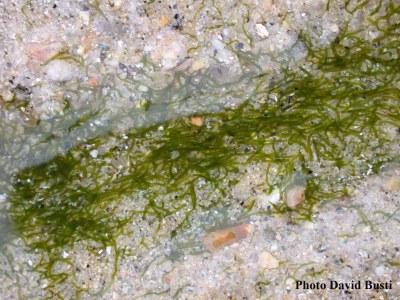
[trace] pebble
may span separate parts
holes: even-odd
[[[98,155],[98,150],[93,150],[90,152],[90,156],[94,158],[96,158]]]
[[[371,38],[374,39],[378,38],[380,34],[380,32],[369,31],[368,33]]]
[[[395,175],[388,178],[384,181],[384,189],[389,192],[396,192],[400,190],[400,177],[399,175]]]
[[[200,127],[204,125],[204,118],[200,116],[193,116],[190,118],[190,122],[192,125]]]
[[[301,186],[295,186],[286,192],[286,203],[288,207],[293,209],[304,202],[305,198],[305,188]]]
[[[197,71],[201,69],[205,66],[204,63],[204,61],[200,59],[196,60],[195,60],[192,65],[191,67],[193,71]]]
[[[256,24],[255,28],[256,30],[257,35],[261,37],[262,38],[267,38],[269,35],[269,33],[265,26],[261,24]]]
[[[282,21],[282,26],[281,24],[282,29],[289,30],[290,28],[290,26],[288,22],[286,21]]]
[[[80,11],[79,14],[79,18],[82,22],[85,26],[89,25],[90,19],[90,15],[89,11]]]
[[[67,81],[72,80],[75,76],[75,66],[71,63],[65,60],[54,60],[49,63],[46,67],[46,72],[49,79],[55,81]]]
[[[0,203],[3,202],[5,202],[6,198],[6,195],[4,194],[0,194]]]
[[[286,281],[285,282],[287,286],[290,286],[294,284],[295,282],[295,280],[294,279],[290,277],[291,278],[286,279]]]
[[[375,268],[375,272],[378,276],[382,276],[384,274],[385,268],[383,265],[380,265]]]
[[[273,269],[278,268],[279,266],[279,262],[272,254],[267,251],[264,251],[260,253],[259,258],[259,264],[262,268]]]
[[[12,101],[14,96],[14,93],[9,90],[2,90],[4,91],[0,91],[0,98],[2,98],[5,102]]]
[[[180,155],[179,151],[175,150],[171,152],[171,160],[173,160],[179,157]]]
[[[185,41],[185,37],[177,32],[171,30],[164,26],[160,31],[158,31],[149,37],[146,44],[144,48],[145,53],[147,53],[152,61],[158,63],[164,70],[171,69],[177,66],[187,55],[187,42]]]
[[[273,204],[277,204],[279,201],[281,197],[281,195],[279,189],[276,188],[268,195],[265,198],[261,199],[265,202],[263,206],[263,207],[267,206],[268,207],[271,203]]]
[[[340,30],[338,25],[334,23],[332,24],[330,24],[330,30],[335,33],[338,33]]]
[[[144,85],[139,85],[138,90],[141,92],[147,92],[148,91],[148,87]]]
[[[167,25],[169,21],[169,19],[167,17],[163,16],[162,17],[160,21],[160,24],[163,26]]]

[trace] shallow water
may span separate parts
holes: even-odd
[[[31,266],[45,282],[44,290],[52,295],[70,297],[73,293],[99,295],[116,279],[118,262],[132,253],[144,256],[149,249],[156,249],[152,262],[158,260],[157,247],[164,248],[167,259],[174,262],[189,254],[200,255],[206,251],[201,238],[207,232],[238,223],[249,222],[257,215],[290,214],[293,222],[312,220],[317,206],[334,198],[348,196],[355,181],[379,172],[381,166],[398,155],[399,102],[398,71],[398,32],[392,23],[398,18],[399,9],[387,3],[370,23],[370,28],[360,31],[344,26],[336,39],[328,46],[314,45],[313,32],[302,33],[295,44],[276,55],[269,55],[255,51],[235,52],[242,72],[232,75],[229,68],[218,61],[205,70],[191,73],[180,64],[170,71],[157,69],[156,64],[144,60],[136,66],[104,76],[100,84],[94,87],[81,82],[61,83],[56,87],[62,91],[65,103],[62,110],[49,118],[38,119],[36,123],[24,123],[20,109],[25,100],[16,98],[5,106],[2,115],[19,117],[2,119],[1,153],[2,194],[6,195],[0,227],[4,234],[1,242],[4,253],[8,253],[8,235],[20,239],[28,251],[33,252]],[[103,287],[87,289],[77,270],[80,260],[89,260],[89,253],[102,260],[100,266],[107,266]],[[306,201],[293,211],[282,198],[291,186],[304,186]],[[260,197],[278,191],[278,203],[259,205]],[[190,121],[192,116],[201,117],[205,124],[198,126]],[[364,38],[372,29],[381,33],[371,40]],[[32,90],[41,90],[43,86],[37,84]],[[139,78],[131,77],[133,72],[139,72]],[[275,61],[272,70],[267,64]]]

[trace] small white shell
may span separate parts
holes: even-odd
[[[63,60],[56,60],[49,62],[49,63],[46,67],[46,71],[48,78],[54,81],[67,81],[71,80],[76,76],[75,71],[76,67],[70,62]]]
[[[278,268],[279,266],[279,262],[272,254],[267,251],[264,251],[260,253],[259,258],[259,264],[261,268],[272,269]]]
[[[261,37],[262,38],[267,38],[269,35],[269,33],[267,29],[264,25],[260,24],[256,24],[255,28],[257,35]]]
[[[286,203],[288,207],[293,209],[304,202],[305,198],[305,188],[302,186],[295,186],[291,188],[286,192]]]

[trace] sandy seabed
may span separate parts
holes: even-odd
[[[130,1],[126,0],[90,1],[2,0],[0,4],[0,82],[1,118],[14,129],[3,136],[14,143],[5,146],[1,172],[5,178],[35,164],[45,162],[60,153],[61,144],[44,144],[49,151],[34,163],[29,149],[41,139],[26,128],[40,128],[38,121],[63,117],[68,92],[80,86],[81,97],[68,99],[74,111],[89,110],[98,103],[91,102],[91,90],[110,80],[115,83],[114,90],[105,85],[100,90],[107,96],[101,116],[95,121],[82,124],[85,137],[61,141],[65,151],[108,130],[121,134],[133,127],[144,127],[169,119],[170,115],[160,115],[159,119],[143,120],[139,117],[133,121],[119,117],[129,108],[145,108],[151,91],[177,85],[176,73],[207,75],[218,84],[209,92],[216,96],[199,98],[174,110],[175,116],[205,115],[211,112],[240,105],[251,89],[239,80],[252,72],[268,72],[267,80],[273,81],[284,76],[280,69],[285,62],[292,68],[301,65],[306,56],[306,47],[299,39],[300,32],[308,32],[317,47],[324,47],[333,42],[346,23],[355,29],[364,27],[369,15],[380,3],[398,5],[397,1],[373,1],[352,15],[345,10],[344,1],[328,1],[312,1],[269,0],[229,1]],[[400,180],[399,165],[394,166],[379,173],[360,177],[346,197],[324,201],[315,206],[311,222],[295,221],[291,213],[280,215],[251,214],[242,220],[234,219],[238,211],[216,212],[214,218],[226,218],[231,223],[249,227],[232,229],[236,238],[229,243],[206,247],[202,244],[207,233],[199,229],[205,217],[199,212],[185,233],[172,241],[167,229],[162,229],[155,242],[142,248],[141,240],[155,235],[147,223],[138,221],[128,225],[117,242],[125,246],[125,254],[118,257],[113,247],[107,247],[94,254],[88,251],[83,242],[61,252],[60,259],[73,258],[75,265],[54,265],[54,273],[76,268],[76,280],[86,292],[76,294],[71,281],[59,282],[59,292],[49,297],[96,299],[400,299],[400,238],[399,222]],[[39,255],[27,249],[22,239],[17,238],[2,247],[0,282],[0,299],[45,299],[48,295],[49,280],[34,271]],[[275,190],[269,195],[255,188],[264,178],[261,164],[246,166],[246,175],[240,174],[232,193],[238,202],[251,198],[256,201],[255,210],[265,208],[285,200],[281,191]],[[243,63],[236,52],[257,56],[258,66]],[[14,110],[6,110],[15,97],[30,104]],[[7,207],[6,183],[0,193],[0,205]],[[204,127],[203,118],[196,116],[190,120],[193,126]],[[399,151],[399,136],[393,132],[393,154]],[[224,94],[233,84],[239,92],[233,96]],[[373,40],[379,32],[367,31],[365,40]],[[100,152],[89,147],[87,151],[94,160]],[[118,271],[111,283],[116,261]],[[113,118],[117,121],[106,126],[107,120]],[[129,206],[132,199],[126,199],[123,205]],[[132,86],[125,85],[125,80],[131,80]],[[229,230],[216,235],[229,234]]]

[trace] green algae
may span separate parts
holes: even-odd
[[[255,289],[258,293],[258,296],[261,297],[262,297],[266,290],[271,283],[272,282],[266,281],[258,281],[255,285]]]
[[[168,234],[173,238],[189,228],[197,213],[222,209],[226,207],[237,207],[236,219],[247,219],[253,214],[292,214],[295,221],[311,220],[316,205],[347,194],[354,180],[376,170],[386,161],[392,158],[390,130],[400,127],[399,55],[400,47],[399,33],[390,21],[400,14],[400,9],[391,2],[385,4],[382,0],[371,15],[371,26],[383,34],[370,41],[365,39],[365,32],[351,31],[347,25],[329,47],[316,49],[308,36],[302,33],[299,39],[306,46],[308,54],[305,63],[298,68],[283,67],[284,78],[271,83],[264,81],[264,73],[247,79],[255,88],[246,101],[237,108],[206,114],[204,127],[193,127],[186,116],[179,116],[144,128],[134,129],[122,135],[109,132],[82,143],[47,161],[21,171],[11,179],[12,188],[7,213],[15,229],[15,235],[21,238],[29,249],[41,257],[32,269],[50,282],[46,287],[49,297],[63,298],[62,284],[69,284],[78,298],[83,293],[96,294],[73,279],[75,262],[71,259],[60,257],[64,249],[74,249],[76,243],[96,244],[96,250],[112,247],[114,253],[110,283],[117,274],[119,257],[125,252],[118,246],[118,239],[135,220],[144,220],[156,235],[163,231],[163,221],[169,220]],[[252,164],[261,164],[265,169],[265,183],[262,187],[266,193],[286,185],[293,174],[305,174],[302,184],[306,185],[306,203],[294,211],[289,209],[284,202],[272,205],[267,211],[257,210],[254,199],[242,205],[235,203],[230,190],[235,185],[244,168]],[[199,196],[198,181],[204,181],[209,191],[216,191],[217,195],[211,202]],[[83,147],[92,144],[94,149],[100,149],[98,157],[92,157]],[[54,267],[60,261],[73,267],[59,273]],[[93,115],[89,115],[73,123],[70,130],[85,123]],[[360,2],[354,7],[345,7],[352,14],[368,2]],[[143,237],[140,244],[144,247],[158,238]],[[147,109],[151,112],[155,104],[149,101]],[[244,57],[254,63],[255,57]],[[385,12],[375,18],[378,10]],[[363,219],[363,224],[370,223],[369,219]],[[100,89],[98,97],[104,99]],[[96,293],[101,294],[107,286]]]
[[[21,13],[24,15],[25,19],[29,26],[32,26],[33,23],[31,22],[30,18],[27,13],[27,10],[32,8],[32,1],[30,0],[26,2],[21,8]]]
[[[67,49],[62,49],[62,50],[55,54],[47,60],[40,65],[44,66],[47,65],[51,62],[55,60],[67,60],[73,61],[83,66],[83,63],[81,58],[79,58],[75,57],[70,54],[69,53]]]

